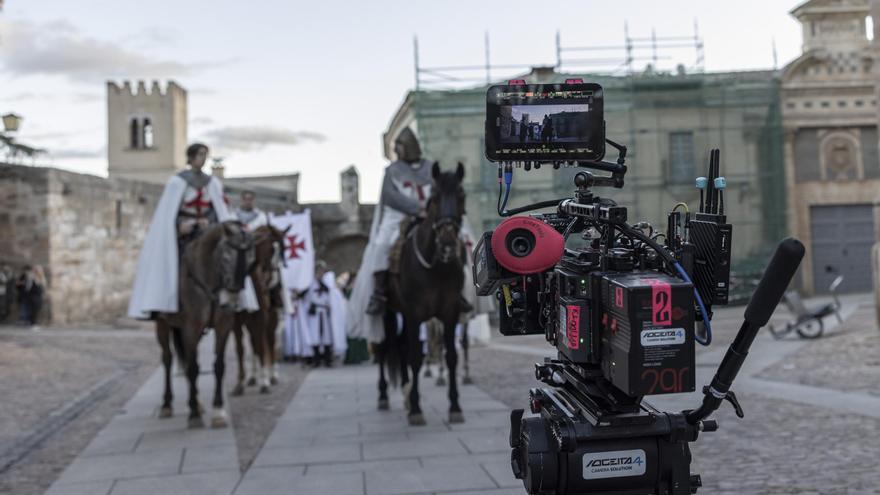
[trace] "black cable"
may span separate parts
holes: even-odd
[[[567,242],[568,237],[576,224],[577,224],[581,221],[581,217],[575,217],[566,227],[565,231],[563,233],[563,237]]]

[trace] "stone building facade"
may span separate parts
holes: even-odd
[[[852,291],[871,290],[870,251],[880,232],[880,160],[878,156],[878,140],[877,73],[874,47],[866,32],[866,19],[870,13],[869,0],[810,0],[790,12],[802,25],[803,53],[782,70],[783,121],[785,132],[785,168],[787,179],[788,223],[790,232],[809,247],[800,271],[803,285],[808,292],[824,292],[838,274],[845,277],[841,290]]]
[[[621,77],[558,73],[551,67],[539,67],[518,78],[530,83],[561,83],[570,78],[581,78],[604,86],[606,137],[628,146],[626,186],[623,190],[604,189],[597,192],[629,207],[629,218],[634,221],[645,220],[656,226],[665,226],[667,212],[679,201],[687,202],[695,210],[699,203],[699,194],[693,179],[706,173],[709,149],[720,147],[722,172],[729,179],[726,199],[728,218],[734,224],[733,249],[735,263],[764,258],[771,247],[785,235],[785,189],[782,155],[778,73],[772,70],[724,73],[668,74],[648,73]],[[492,230],[500,220],[496,212],[497,167],[485,158],[484,130],[486,86],[462,90],[411,91],[396,112],[384,136],[385,155],[393,159],[393,140],[405,126],[418,133],[426,156],[449,168],[459,161],[465,163],[469,218],[475,229]],[[515,169],[510,207],[572,195],[575,168],[554,171],[551,166],[535,170]],[[607,148],[606,160],[616,159],[615,149]]]

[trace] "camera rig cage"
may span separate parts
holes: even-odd
[[[667,215],[667,227],[662,231],[645,222],[629,225],[627,208],[593,193],[595,187],[623,188],[626,174],[626,147],[605,137],[602,87],[568,79],[565,84],[529,85],[518,79],[506,85],[490,87],[487,93],[486,158],[498,164],[498,214],[508,218],[493,231],[484,233],[474,250],[474,281],[479,295],[495,295],[499,305],[500,330],[503,335],[542,334],[558,350],[558,358],[535,364],[536,378],[550,387],[531,389],[529,400],[531,418],[521,408],[511,412],[511,469],[531,494],[693,494],[702,483],[699,475],[691,474],[689,445],[701,431],[715,431],[717,423],[706,418],[727,399],[742,418],[742,410],[730,387],[759,328],[766,324],[800,262],[804,249],[800,242],[790,238],[781,243],[745,313],[745,322],[695,411],[661,412],[643,400],[644,396],[695,391],[695,342],[710,345],[712,305],[727,303],[732,229],[724,213],[723,193],[726,183],[720,172],[720,150],[709,152],[708,175],[695,180],[700,192],[700,208],[692,215],[685,203],[678,203]],[[544,166],[584,168],[574,176],[574,195],[507,210],[515,166],[526,171]],[[616,161],[605,161],[605,144],[618,151]],[[521,216],[513,215],[553,207],[554,212]],[[580,236],[581,246],[570,247],[572,234]]]

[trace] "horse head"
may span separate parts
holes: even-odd
[[[256,256],[254,246],[254,238],[242,226],[239,222],[232,221],[221,224],[222,236],[214,249],[214,259],[218,265],[220,277],[220,288],[231,292],[236,293],[244,288],[246,277],[254,265]]]
[[[254,237],[255,255],[256,261],[254,269],[260,271],[260,278],[267,278],[267,287],[271,288],[276,286],[280,279],[279,271],[286,265],[286,261],[284,257],[284,243],[285,235],[291,227],[289,226],[283,231],[276,228],[270,225],[266,225],[260,227],[254,231]]]
[[[439,165],[436,161],[432,169],[433,182],[432,193],[426,208],[427,216],[427,221],[431,226],[434,234],[435,252],[436,260],[443,264],[454,262],[459,262],[462,253],[460,235],[462,218],[465,213],[465,194],[463,186],[464,170],[463,164],[459,162],[455,172],[442,172]]]

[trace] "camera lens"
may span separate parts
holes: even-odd
[[[517,257],[524,257],[529,255],[535,248],[535,237],[533,233],[525,229],[513,229],[508,235],[506,241],[506,245],[508,252]]]

